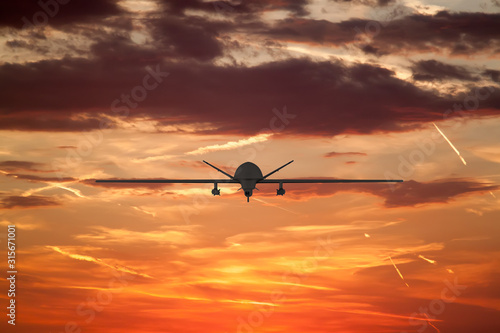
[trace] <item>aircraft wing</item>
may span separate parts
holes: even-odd
[[[378,179],[263,179],[257,183],[375,183],[396,182],[403,182],[403,180]]]
[[[238,183],[237,181],[230,179],[110,179],[104,180],[106,179],[95,180],[98,183]]]

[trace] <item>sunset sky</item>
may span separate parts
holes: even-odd
[[[2,332],[181,332],[229,333],[276,332],[351,333],[374,332],[500,332],[500,0],[222,0],[20,0],[0,3],[0,215]],[[276,196],[276,184],[260,184],[248,204],[236,185],[220,184],[221,196],[211,196],[212,184],[101,184],[93,180],[112,178],[220,178],[224,177],[200,161],[205,160],[231,173],[244,161],[256,162],[265,174],[292,160],[296,161],[270,178],[353,178],[404,179],[402,184],[285,184],[286,196]],[[17,225],[17,255],[16,326],[7,323],[7,272],[6,246],[8,225]]]

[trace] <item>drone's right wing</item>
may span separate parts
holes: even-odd
[[[94,182],[101,183],[238,183],[237,181],[230,179],[99,179]]]

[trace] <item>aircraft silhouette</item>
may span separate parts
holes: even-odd
[[[253,193],[257,183],[272,183],[279,184],[276,195],[284,195],[286,190],[282,187],[284,183],[367,183],[390,182],[403,182],[403,180],[377,179],[266,179],[271,175],[293,162],[293,160],[287,163],[264,176],[258,166],[251,162],[246,162],[240,165],[236,170],[233,177],[228,173],[203,160],[203,162],[227,176],[229,179],[120,179],[96,180],[96,182],[103,183],[213,183],[214,187],[211,193],[214,195],[220,195],[219,183],[239,183],[244,192],[248,202]]]

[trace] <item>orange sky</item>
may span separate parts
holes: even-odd
[[[248,2],[172,1],[87,1],[72,0],[45,23],[23,29],[23,16],[31,20],[42,8],[25,0],[4,9],[11,15],[0,15],[1,43],[0,82],[8,83],[0,94],[0,242],[6,254],[7,225],[17,225],[16,327],[7,324],[7,258],[1,259],[2,332],[341,332],[498,332],[500,328],[500,192],[498,187],[500,156],[498,138],[500,98],[498,82],[500,14],[496,0],[474,4],[449,1],[263,1]],[[236,185],[220,185],[221,197],[211,196],[212,185],[139,185],[95,184],[95,178],[218,178],[222,176],[201,162],[205,160],[231,173],[244,161],[252,161],[266,174],[292,159],[296,161],[271,177],[288,178],[313,177],[405,179],[403,184],[290,184],[284,197],[275,196],[276,184],[259,184],[248,204]]]

